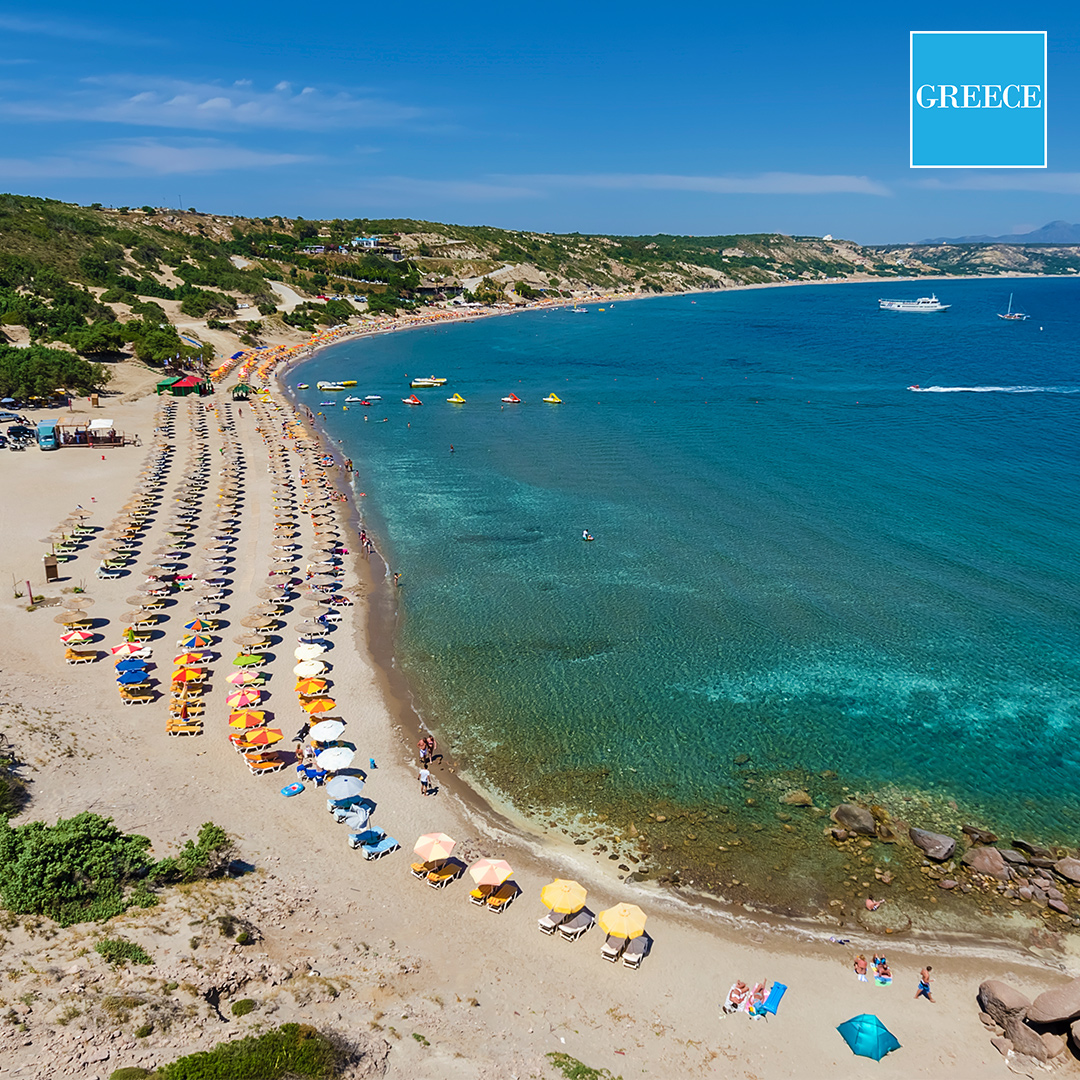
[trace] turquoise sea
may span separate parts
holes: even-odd
[[[359,469],[364,519],[402,578],[399,658],[426,720],[479,777],[520,804],[594,809],[670,806],[701,810],[745,800],[745,761],[758,772],[792,775],[833,770],[853,789],[889,785],[957,800],[990,820],[1054,837],[1072,835],[1080,816],[1080,372],[1080,281],[1026,279],[806,286],[588,305],[588,313],[534,312],[341,344],[288,375],[298,401],[320,412],[316,380],[356,378],[356,394],[381,394],[377,407],[323,408],[325,428]],[[878,296],[920,296],[932,288],[952,309],[937,315],[880,313]],[[447,376],[445,389],[415,391],[424,405],[404,406],[410,376]],[[1000,321],[1011,291],[1033,318],[1020,324]],[[553,390],[564,404],[541,402]],[[513,391],[523,404],[500,404]],[[467,404],[445,403],[456,390]]]

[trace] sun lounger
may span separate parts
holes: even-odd
[[[437,889],[442,888],[458,877],[461,871],[461,865],[456,862],[447,862],[432,870],[426,875],[429,886]]]
[[[326,799],[326,806],[328,811],[335,814],[340,810],[342,811],[350,809],[355,806],[363,799],[360,794],[341,799]]]
[[[570,919],[560,924],[558,930],[560,936],[569,941],[574,941],[588,930],[593,924],[594,920],[592,914],[585,910],[581,910]]]
[[[203,715],[205,711],[205,703],[200,700],[173,700],[170,704],[170,714],[174,717],[181,719],[185,717],[195,717]]]
[[[501,912],[511,904],[520,891],[515,883],[511,881],[505,883],[487,897],[486,904],[488,910],[494,912]]]
[[[639,935],[628,942],[622,954],[622,962],[624,966],[635,969],[639,967],[643,958],[649,950],[649,939],[644,935]]]
[[[611,935],[607,935],[606,939],[601,949],[601,954],[604,959],[616,964],[628,944],[627,939]]]
[[[470,902],[479,906],[485,906],[488,898],[495,890],[495,886],[486,885],[482,885],[470,891]]]
[[[74,665],[92,663],[96,661],[98,657],[97,651],[81,651],[68,648],[65,653],[65,661],[70,665]]]
[[[376,829],[370,829],[362,832],[350,835],[348,839],[349,846],[354,849],[368,845],[373,845],[379,843],[386,835],[383,831]]]
[[[253,775],[276,772],[284,768],[286,764],[285,760],[277,755],[267,754],[256,757],[245,757],[246,764]]]
[[[566,920],[569,916],[564,913],[550,911],[538,920],[538,926],[542,933],[553,935],[560,924]]]
[[[96,578],[103,580],[111,580],[120,578],[122,576],[120,572],[107,569],[99,566],[96,572]]]
[[[410,870],[414,877],[421,880],[426,878],[432,872],[440,869],[442,865],[442,860],[437,861],[415,862],[411,864]]]
[[[203,734],[203,725],[200,723],[180,723],[170,722],[165,729],[168,736],[176,736],[199,735]]]
[[[366,860],[370,861],[381,858],[400,847],[399,843],[392,837],[386,836],[376,844],[372,845],[363,845],[362,849]]]
[[[148,693],[138,695],[122,694],[121,699],[126,706],[139,705],[150,703],[155,699],[152,693]]]

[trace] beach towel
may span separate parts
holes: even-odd
[[[890,976],[884,977],[879,975],[875,975],[875,983],[879,986],[889,986],[892,982],[892,977]]]

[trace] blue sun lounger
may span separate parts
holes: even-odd
[[[380,858],[399,848],[399,843],[393,838],[385,835],[378,843],[371,845],[363,845],[362,850],[366,860],[372,860]]]

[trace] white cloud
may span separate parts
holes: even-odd
[[[616,190],[664,190],[721,194],[743,194],[780,195],[857,194],[887,196],[892,194],[886,186],[865,176],[770,172],[747,176],[701,176],[666,174],[559,174],[513,177],[518,181],[557,189],[586,188]]]
[[[117,30],[99,23],[88,24],[61,18],[51,17],[47,20],[34,20],[6,14],[0,14],[0,30],[8,32],[51,37],[70,40],[117,44],[164,45],[164,40],[151,38],[124,30]]]
[[[263,152],[230,145],[214,140],[184,140],[170,144],[154,139],[113,140],[93,147],[77,149],[67,153],[33,158],[0,158],[0,181],[15,179],[154,176],[205,173],[288,166],[309,162],[314,159],[303,155]]]
[[[1074,195],[1080,194],[1080,173],[1052,173],[1030,170],[1017,170],[1008,174],[963,174],[953,178],[942,179],[930,177],[916,182],[915,186],[922,189],[941,191],[1027,191],[1051,194]]]
[[[536,187],[468,180],[431,180],[400,176],[384,176],[362,180],[360,186],[365,196],[374,198],[387,197],[394,201],[403,196],[425,199],[447,199],[453,201],[471,202],[542,197],[545,193]]]
[[[27,96],[20,99],[8,93],[0,103],[0,115],[28,121],[80,121],[199,130],[285,129],[306,130],[393,126],[421,115],[421,110],[355,91],[329,92],[307,87],[295,94],[288,83],[279,82],[273,90],[259,90],[243,79],[228,86],[168,79],[115,76],[86,79],[81,89],[47,98]]]

